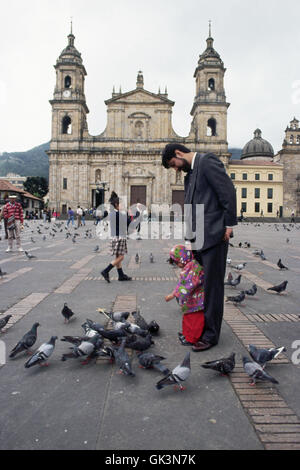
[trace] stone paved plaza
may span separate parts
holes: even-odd
[[[0,368],[1,407],[0,424],[0,449],[89,449],[110,450],[177,449],[182,450],[211,449],[300,449],[300,379],[299,374],[300,350],[300,231],[297,226],[275,229],[273,224],[240,224],[235,228],[229,255],[232,261],[227,270],[238,276],[232,265],[247,261],[240,285],[236,289],[226,286],[226,295],[231,295],[256,283],[259,290],[254,298],[247,297],[241,306],[226,302],[220,342],[216,347],[201,353],[191,352],[191,375],[183,392],[175,391],[172,386],[159,391],[154,386],[161,377],[157,371],[140,369],[134,352],[132,358],[135,377],[120,376],[117,366],[102,358],[85,366],[78,359],[60,360],[69,345],[60,341],[63,335],[82,335],[81,324],[88,318],[103,323],[107,322],[96,309],[139,308],[146,320],[156,319],[160,326],[160,334],[154,338],[155,345],[150,349],[166,357],[165,364],[171,369],[181,361],[188,349],[179,343],[177,333],[181,328],[181,313],[175,300],[166,304],[164,297],[174,289],[179,272],[166,262],[170,248],[181,240],[171,240],[174,227],[163,226],[165,239],[128,239],[128,253],[124,261],[124,271],[134,278],[131,282],[117,282],[116,271],[111,271],[112,282],[107,284],[99,273],[111,260],[107,240],[97,238],[92,221],[77,230],[76,244],[66,238],[65,221],[61,227],[50,224],[56,230],[54,239],[41,221],[30,221],[22,234],[24,248],[37,257],[29,261],[21,252],[6,253],[7,241],[0,241],[0,268],[7,273],[0,281],[0,317],[12,313],[12,319],[0,334],[6,348],[6,360]],[[286,346],[287,352],[265,367],[280,384],[259,383],[253,388],[242,368],[242,358],[249,343],[267,347]],[[58,339],[48,367],[23,368],[28,356],[21,354],[14,359],[8,359],[8,354],[34,322],[40,323],[36,348],[55,334]],[[216,372],[201,368],[201,363],[229,355],[233,350],[236,354],[236,368],[230,377],[219,376]],[[270,292],[267,288],[288,279],[287,291],[281,295]],[[76,313],[69,324],[65,324],[61,312],[64,302]],[[280,271],[276,265],[280,257],[289,271]],[[266,260],[254,255],[254,249],[263,249]],[[142,237],[146,236],[150,225],[142,223]],[[251,248],[239,248],[237,244],[249,241]],[[153,223],[153,231],[158,238],[158,223]],[[92,238],[85,237],[85,229],[91,229]],[[151,264],[148,257],[152,251],[155,263]],[[140,257],[140,264],[135,263],[136,252]],[[101,250],[97,253],[93,252],[97,243]],[[41,226],[41,234],[37,234],[37,225]],[[297,339],[299,354],[295,347]]]

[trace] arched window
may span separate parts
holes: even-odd
[[[72,122],[70,117],[69,116],[65,116],[62,121],[62,133],[65,134],[71,134],[72,132]]]
[[[297,135],[296,144],[299,145],[300,143],[300,135]]]
[[[69,75],[65,77],[64,84],[65,88],[70,88],[71,86],[72,80],[70,76]]]
[[[217,124],[215,119],[214,118],[210,118],[207,122],[207,136],[216,136],[216,128]]]
[[[294,137],[292,134],[290,137],[290,144],[293,144],[294,142]]]
[[[214,89],[215,91],[215,80],[212,78],[210,78],[208,82],[208,89],[213,91]]]

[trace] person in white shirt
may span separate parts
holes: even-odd
[[[81,220],[83,212],[80,206],[78,204],[77,213],[77,227],[78,229],[81,225]]]

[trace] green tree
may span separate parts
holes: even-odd
[[[27,177],[27,178],[23,185],[25,190],[35,196],[42,198],[48,193],[48,183],[46,178],[42,177]]]

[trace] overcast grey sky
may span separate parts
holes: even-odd
[[[66,45],[72,16],[76,47],[81,53],[87,72],[85,93],[89,109],[88,122],[90,135],[99,135],[106,127],[106,107],[103,101],[110,98],[113,86],[125,92],[135,89],[137,72],[141,69],[144,75],[144,88],[152,92],[168,87],[169,98],[176,102],[173,111],[173,128],[179,135],[186,136],[189,132],[191,120],[190,112],[195,94],[195,80],[193,76],[199,56],[205,50],[208,33],[208,20],[212,19],[212,34],[215,48],[219,53],[226,67],[225,86],[227,101],[231,104],[228,111],[228,141],[230,147],[243,147],[253,136],[253,131],[259,126],[264,138],[271,142],[276,152],[281,149],[285,128],[295,115],[300,121],[300,0],[251,0],[215,0],[210,2],[201,0],[39,0],[0,0],[0,103],[1,109],[0,152],[27,150],[50,140],[51,130],[51,108],[49,101],[53,95],[55,83],[55,71],[53,67],[59,55]]]

